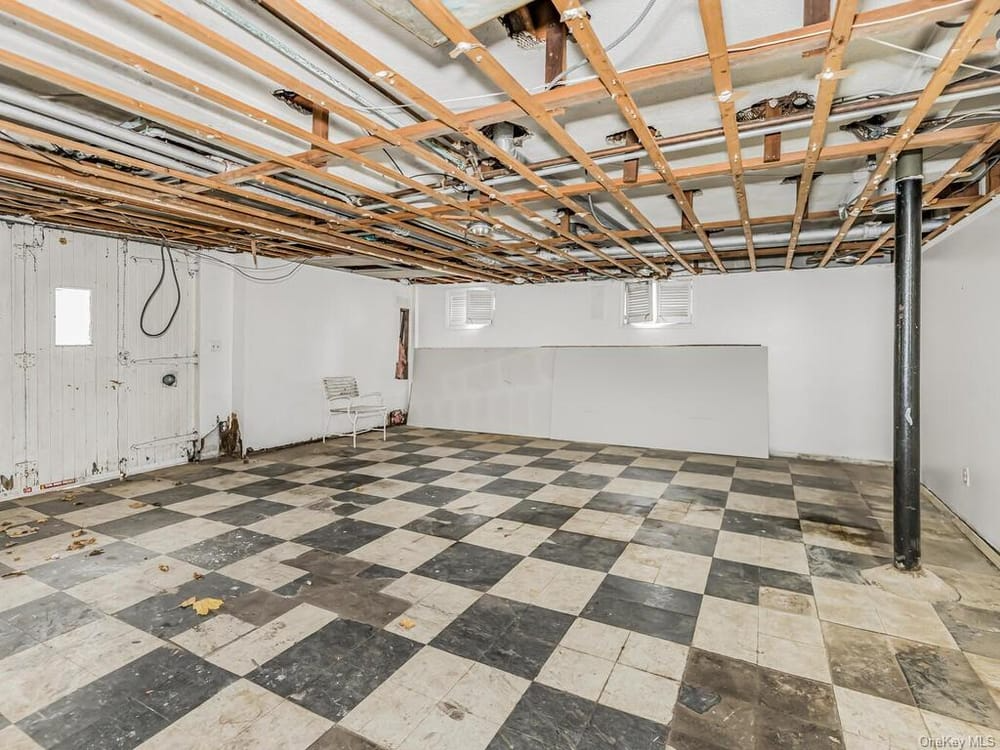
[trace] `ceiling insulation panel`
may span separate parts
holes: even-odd
[[[446,37],[432,24],[407,0],[365,0],[368,4],[393,20],[430,46],[437,47],[446,41]],[[444,0],[443,4],[468,28],[474,28],[488,21],[501,16],[526,4],[525,0]]]

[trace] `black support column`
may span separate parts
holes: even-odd
[[[920,565],[920,416],[919,403],[920,329],[920,287],[922,232],[922,152],[917,149],[900,153],[896,165],[895,202],[895,315],[894,404],[893,530],[894,534],[894,560],[896,567],[906,570],[917,570]]]

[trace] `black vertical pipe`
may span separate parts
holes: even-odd
[[[920,568],[920,413],[919,409],[920,309],[920,286],[922,231],[922,151],[914,150],[901,153],[896,164],[895,203],[895,249],[894,253],[895,291],[894,428],[893,504],[894,560],[896,567],[906,570],[914,570]]]

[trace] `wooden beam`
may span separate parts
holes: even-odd
[[[395,261],[414,264],[434,263],[426,269],[453,273],[458,270],[470,276],[494,280],[506,280],[503,274],[477,269],[469,269],[447,260],[433,261],[420,254],[397,248],[387,248],[350,236],[346,236],[294,217],[262,216],[262,212],[248,206],[188,193],[180,188],[122,172],[50,155],[47,160],[31,151],[0,141],[0,153],[7,153],[6,163],[24,166],[33,160],[38,163],[24,173],[26,179],[33,178],[87,195],[95,195],[145,207],[154,211],[163,211],[198,221],[208,220],[228,226],[277,236],[281,238],[294,237],[298,240]],[[13,123],[0,122],[3,128],[15,132],[26,129]],[[62,171],[57,173],[48,165],[52,162],[62,164]],[[80,182],[80,172],[88,175],[88,182]],[[200,205],[189,207],[185,201],[197,201]]]
[[[436,201],[441,201],[459,210],[468,209],[461,202],[439,193],[420,182],[402,177],[387,167],[336,145],[307,130],[287,123],[222,92],[196,81],[14,0],[0,0],[1,11],[58,35],[88,49],[143,70],[148,74],[289,134],[303,139],[327,153],[354,161],[364,167],[414,188]],[[151,105],[52,68],[0,50],[0,59],[15,68],[29,69],[37,76],[112,104],[128,111],[134,111],[203,138],[214,138],[239,150],[308,174],[319,182],[378,200],[433,220],[433,214],[387,196],[371,187],[350,181],[292,157],[286,157],[212,128],[208,128]],[[277,82],[310,96],[315,106],[331,105],[322,92],[308,87],[294,89],[296,81],[276,68],[260,60],[264,71],[273,73]],[[357,210],[317,193],[313,199],[322,205],[336,205],[338,210],[374,218],[374,214],[362,209]],[[183,15],[166,7],[162,12],[176,24],[182,25]],[[515,236],[534,239],[531,235],[514,227],[505,227]],[[457,234],[465,231],[460,225],[444,222],[445,228]],[[219,36],[200,26],[205,39],[220,40]],[[444,161],[444,167],[466,179],[465,173]],[[162,6],[150,0],[144,8],[151,13]],[[352,110],[337,103],[337,112],[355,116]],[[473,214],[476,218],[490,222],[490,216]],[[500,243],[487,242],[496,249],[500,250]],[[384,217],[391,224],[395,219]]]
[[[938,201],[940,194],[961,174],[979,162],[996,143],[1000,141],[1000,124],[993,126],[981,142],[974,145],[966,151],[944,175],[926,187],[923,196],[923,206],[934,206]],[[857,261],[859,265],[864,263],[883,247],[894,235],[894,227],[890,227],[877,239]],[[988,185],[987,192],[991,189]],[[973,185],[977,189],[979,186]]]
[[[990,21],[1000,8],[1000,0],[978,0],[955,38],[950,48],[932,75],[919,99],[902,124],[891,146],[885,153],[877,168],[873,171],[861,193],[854,203],[821,262],[821,266],[826,266],[849,230],[855,222],[860,210],[871,199],[881,182],[888,177],[897,157],[908,145],[914,136],[916,129],[934,105],[939,95],[952,78]]]
[[[744,173],[743,159],[736,117],[734,88],[731,75],[729,55],[725,34],[720,0],[699,0],[699,9],[710,61],[712,76],[730,162],[730,171],[746,242],[751,269],[756,271],[756,260]]]
[[[623,185],[631,185],[636,183],[638,179],[639,169],[639,158],[634,158],[623,161],[622,176],[621,180]],[[628,129],[625,135],[625,143],[628,145],[634,145],[639,143],[639,138],[634,130]]]
[[[782,137],[781,132],[766,133],[763,140],[763,159],[765,163],[771,163],[780,161]],[[772,104],[773,100],[769,100],[765,106],[764,120],[773,119],[781,112],[778,108]]]
[[[803,0],[803,25],[806,26],[819,23],[824,23],[830,19],[830,0]]]
[[[859,14],[856,20],[855,38],[865,38],[891,32],[913,25],[915,17],[927,24],[961,17],[973,6],[973,0],[960,0],[953,3],[943,3],[939,0],[909,0]],[[812,49],[830,34],[830,22],[815,24],[741,42],[739,51],[731,52],[731,65],[737,66],[766,61],[784,56],[791,57]],[[621,81],[633,94],[672,83],[697,78],[710,71],[708,55],[697,55],[621,73]],[[558,111],[601,101],[608,95],[600,80],[588,80],[541,92],[535,97],[538,103],[551,111]],[[524,115],[514,101],[503,101],[460,114],[464,126],[480,127],[500,121],[517,119]],[[402,137],[418,140],[448,134],[453,128],[440,121],[430,120],[393,131]],[[380,140],[370,136],[363,136],[340,144],[352,150],[363,151],[383,147]]]
[[[234,44],[230,40],[171,8],[159,0],[126,0],[131,4],[168,23],[175,28],[222,54],[290,89],[305,95],[330,111],[379,137],[386,144],[399,148],[437,170],[503,202],[503,196],[488,185],[425,147],[378,124],[360,112],[327,97],[322,92],[267,61]],[[380,164],[351,151],[347,156],[352,161],[413,187],[436,202],[443,202],[463,212],[470,210],[467,205],[422,183],[401,176]],[[261,0],[269,10],[296,18],[307,17],[309,21],[299,25],[309,29],[314,37],[327,41],[321,30],[328,35],[332,28],[296,2],[268,2]],[[545,238],[539,238],[511,224],[482,213],[471,212],[471,217],[496,225],[511,235],[532,241],[548,250]],[[382,74],[387,84],[401,90],[403,75],[385,66],[372,71],[373,75]],[[463,135],[479,144],[485,144],[510,161],[510,156],[480,134],[466,128]],[[512,209],[528,220],[540,217],[513,204]],[[595,272],[597,267],[588,267],[586,262],[567,255],[568,260]],[[602,252],[600,247],[591,246],[583,248],[599,256]],[[344,48],[339,45],[329,45],[342,53]],[[487,241],[499,248],[501,244]],[[529,175],[534,176],[531,171],[524,168]]]
[[[547,84],[551,84],[555,87],[566,85],[561,80],[553,84],[551,83],[563,74],[566,68],[566,55],[568,34],[565,26],[559,19],[555,10],[548,0],[544,0],[551,17],[545,28],[545,64],[544,79]]]
[[[843,59],[851,34],[857,11],[857,0],[838,0],[835,15],[819,80],[812,123],[806,149],[806,157],[797,187],[797,200],[785,268],[790,270],[802,222],[807,215],[810,194],[817,164],[824,149],[828,121],[839,81],[839,74],[842,69]]]
[[[567,24],[577,43],[613,101],[643,146],[656,171],[667,186],[681,211],[689,216],[699,239],[710,256],[714,253],[709,237],[704,231],[673,172],[672,168],[657,145],[652,131],[628,88],[621,81],[621,77],[594,31],[587,14],[577,0],[553,0],[565,20],[571,18]],[[618,185],[611,181],[591,159],[588,170],[629,215],[648,231],[655,242],[681,263],[686,270],[694,271],[665,238],[656,231],[655,226],[637,208]],[[720,260],[715,264],[721,272],[725,272],[725,265]]]

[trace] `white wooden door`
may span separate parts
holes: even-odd
[[[1,224],[0,233],[0,499],[187,461],[197,441],[197,331],[198,261],[174,250],[175,286],[171,265],[161,266],[160,246],[24,224]],[[144,328],[157,336],[144,334],[139,318],[164,269],[164,282],[148,304]]]
[[[34,329],[34,342],[28,341],[25,351],[34,353],[34,362],[24,370],[29,380],[34,379],[34,399],[29,392],[25,407],[33,412],[33,434],[28,435],[29,458],[36,464],[39,490],[115,475],[118,471],[118,357],[117,326],[119,299],[117,241],[105,237],[23,226],[22,231],[35,233],[32,257],[26,259],[24,308],[29,331]]]

